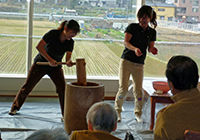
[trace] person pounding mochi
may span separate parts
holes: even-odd
[[[26,99],[29,94],[35,86],[42,78],[43,76],[47,74],[51,79],[55,85],[56,87],[56,91],[59,97],[59,100],[61,108],[61,113],[63,117],[64,111],[64,106],[65,84],[66,86],[63,70],[61,65],[57,65],[57,62],[61,62],[64,55],[66,54],[66,65],[69,67],[73,66],[71,59],[72,52],[74,47],[74,41],[72,38],[76,36],[80,31],[80,27],[77,21],[73,20],[65,21],[63,21],[58,29],[55,29],[51,30],[44,35],[36,47],[39,52],[37,56],[34,58],[34,62],[29,71],[26,81],[22,87],[21,87],[16,96],[14,100],[11,108],[9,112],[10,115],[14,115],[19,111]],[[37,62],[47,62],[50,64],[45,66],[43,65],[37,65]]]

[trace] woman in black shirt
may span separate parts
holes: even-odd
[[[10,115],[15,115],[17,112],[21,107],[25,101],[25,100],[29,94],[35,86],[41,79],[43,76],[47,74],[51,79],[55,85],[56,87],[56,92],[58,93],[62,116],[64,113],[64,103],[65,85],[66,85],[62,67],[61,65],[57,65],[57,62],[61,62],[64,55],[66,52],[66,65],[70,67],[73,65],[72,60],[71,62],[71,57],[74,45],[74,40],[71,38],[75,36],[80,32],[80,27],[78,23],[74,20],[69,20],[71,21],[66,21],[62,22],[59,28],[51,30],[45,34],[36,47],[39,52],[37,56],[35,57],[34,62],[34,63],[30,69],[25,83],[21,88],[17,94],[14,100],[10,111],[9,112]],[[41,65],[37,65],[36,62],[47,62],[50,64],[47,66]]]
[[[128,88],[130,75],[132,76],[133,84],[134,84],[133,89],[134,87],[133,92],[135,100],[135,106],[134,110],[135,114],[135,117],[138,122],[142,122],[141,114],[142,116],[143,95],[142,96],[143,69],[144,61],[146,57],[146,51],[148,47],[148,51],[155,55],[156,53],[157,55],[157,50],[154,46],[154,42],[156,41],[156,30],[148,26],[149,22],[150,23],[154,25],[155,29],[157,25],[156,18],[156,14],[154,10],[149,6],[144,5],[139,10],[137,15],[139,23],[133,23],[128,26],[125,31],[125,35],[124,42],[125,48],[121,57],[120,63],[119,74],[119,87],[118,92],[115,99],[115,109],[117,110],[118,114],[118,121],[121,121],[121,117],[122,107],[124,101],[124,97],[125,97],[128,91]]]

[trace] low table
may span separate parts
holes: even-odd
[[[155,107],[156,103],[174,103],[172,99],[171,101],[171,98],[172,94],[168,92],[168,93],[159,94],[153,93],[152,94],[148,93],[150,95],[151,105],[151,114],[150,118],[151,116],[150,121],[150,130],[153,130],[154,126],[155,114]]]

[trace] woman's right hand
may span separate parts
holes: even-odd
[[[57,65],[57,61],[52,59],[53,60],[49,61],[49,65],[52,67],[56,67]]]
[[[142,53],[140,49],[139,48],[135,48],[135,50],[134,50],[136,55],[138,56],[138,57],[142,55]]]

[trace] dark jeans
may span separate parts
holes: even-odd
[[[65,89],[65,85],[66,85],[64,76],[63,71],[61,67],[55,67],[39,66],[34,63],[29,71],[28,76],[25,83],[18,92],[14,100],[12,105],[11,110],[19,110],[25,101],[27,97],[32,90],[35,86],[40,80],[43,76],[47,74],[51,79],[54,83],[56,87],[56,92],[58,93],[60,105],[61,106],[61,110],[62,116],[64,113],[64,101]]]

